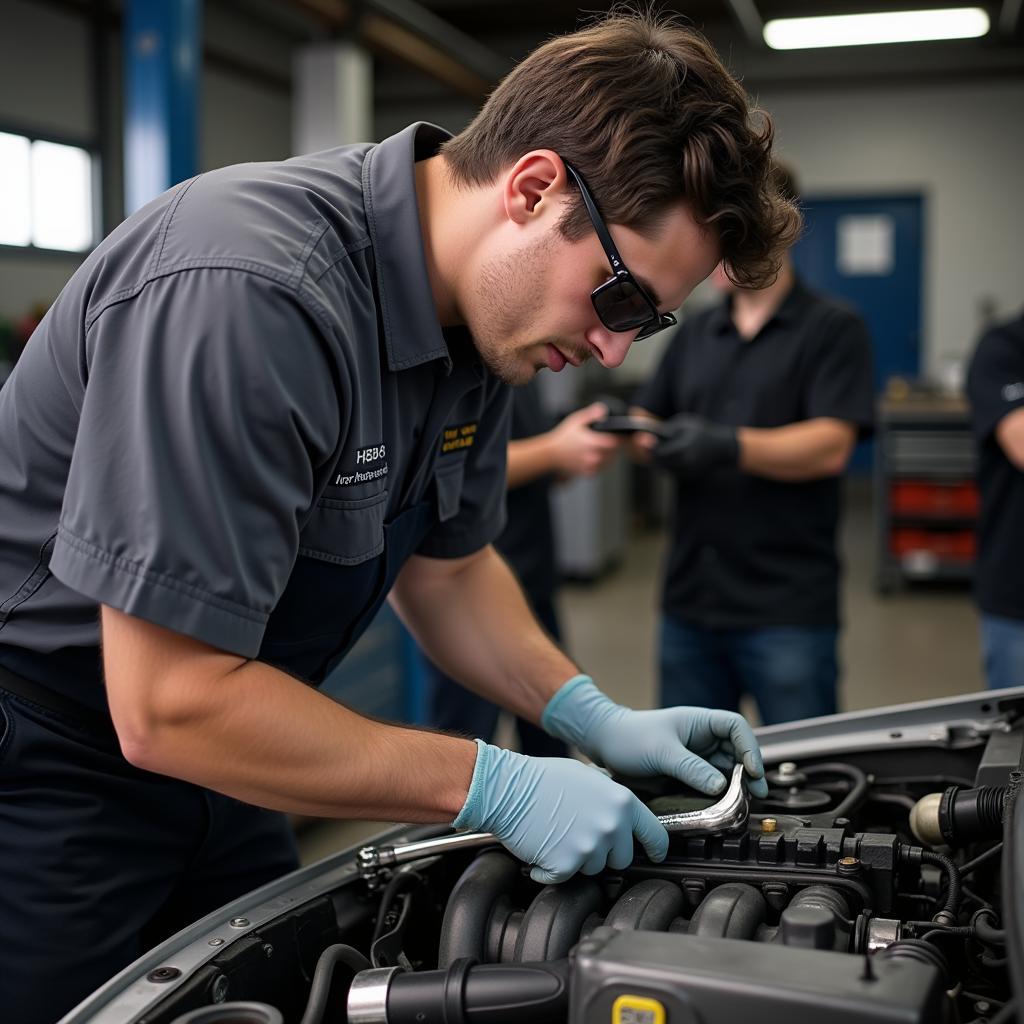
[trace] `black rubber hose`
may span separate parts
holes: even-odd
[[[920,856],[921,861],[939,867],[946,875],[948,886],[946,899],[942,909],[935,915],[936,919],[941,915],[948,915],[951,919],[950,923],[955,923],[961,898],[961,889],[962,885],[960,871],[956,864],[948,856],[924,849]]]
[[[389,1024],[452,1024],[456,1021],[486,1021],[490,1024],[564,1024],[568,1013],[569,968],[567,959],[548,962],[505,964],[470,964],[466,961],[459,961],[447,970],[401,973],[392,978],[386,997],[386,1018]]]
[[[867,796],[868,802],[892,806],[897,806],[908,812],[912,811],[917,802],[911,797],[905,794],[874,792]]]
[[[368,959],[356,949],[348,945],[339,943],[327,947],[320,956],[317,962],[306,1008],[300,1024],[321,1024],[326,1009],[335,967],[340,963],[350,968],[354,974],[364,970],[370,969],[371,965]]]
[[[884,959],[907,960],[927,964],[937,969],[942,979],[943,987],[947,989],[951,987],[952,981],[949,964],[942,952],[934,945],[919,939],[901,939],[882,950],[877,955]]]
[[[844,798],[830,813],[835,817],[848,817],[864,800],[868,791],[868,782],[866,774],[860,769],[853,765],[840,762],[829,762],[801,768],[803,772],[810,778],[816,775],[823,775],[827,774],[844,776],[851,781],[851,788]]]
[[[443,969],[460,959],[471,957],[481,961],[488,960],[487,947],[488,925],[501,897],[512,890],[521,872],[520,863],[502,850],[491,850],[481,854],[473,860],[460,877],[450,893],[443,920],[438,953],[438,966]]]
[[[973,937],[974,933],[974,929],[970,927],[948,927],[944,928],[932,929],[921,936],[921,941],[932,941],[936,938],[951,937],[964,939]]]
[[[983,908],[975,913],[971,920],[971,924],[975,931],[977,938],[986,945],[1003,947],[1006,943],[1006,931],[993,926],[988,919],[997,919],[994,910]]]
[[[422,876],[411,870],[399,870],[394,872],[385,889],[380,900],[377,919],[371,942],[371,946],[385,933],[387,926],[387,913],[397,897],[403,891],[412,889],[423,880]]]
[[[960,866],[960,873],[962,879],[975,871],[997,855],[1002,853],[1003,843],[999,842],[992,847]]]

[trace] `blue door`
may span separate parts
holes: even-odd
[[[888,197],[805,197],[803,203],[806,222],[805,234],[793,249],[793,261],[802,278],[813,288],[837,296],[856,308],[867,321],[873,341],[876,392],[880,393],[891,376],[918,377],[920,372],[920,338],[923,246],[923,199],[919,195]],[[871,465],[871,443],[859,445],[852,463],[852,468],[865,472]]]

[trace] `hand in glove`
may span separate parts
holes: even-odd
[[[723,466],[737,466],[739,459],[739,444],[734,427],[709,422],[701,417],[690,413],[681,413],[662,423],[662,429],[665,434],[652,450],[652,457],[655,464],[688,480],[699,479],[714,469]]]
[[[668,849],[668,834],[655,815],[629,790],[613,781],[600,771],[573,759],[530,757],[478,741],[477,759],[466,803],[453,823],[455,828],[493,832],[510,852],[533,867],[530,877],[543,884],[565,881],[578,871],[595,875],[608,866],[621,871],[633,861],[635,835],[653,861],[663,861]]]
[[[549,702],[542,715],[541,724],[548,733],[573,744],[613,772],[636,776],[667,775],[707,794],[718,794],[727,787],[726,775],[736,762],[743,761],[748,789],[753,796],[764,797],[768,792],[759,746],[747,721],[738,713],[694,707],[673,707],[657,710],[637,711],[615,704],[597,688],[589,677],[581,674],[568,681]]]

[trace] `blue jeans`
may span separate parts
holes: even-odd
[[[660,657],[661,706],[684,705],[702,706],[737,711],[742,694],[753,696],[765,725],[836,713],[837,651],[838,629],[831,627],[775,627],[752,629],[713,629],[690,625],[664,615],[661,622]]]
[[[981,613],[982,644],[987,685],[991,690],[1024,685],[1024,620]]]

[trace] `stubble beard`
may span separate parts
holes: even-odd
[[[491,259],[481,267],[476,289],[475,309],[469,327],[482,362],[500,380],[515,387],[528,383],[542,367],[530,361],[529,350],[544,345],[544,339],[518,340],[531,337],[537,318],[537,311],[544,303],[546,294],[542,268],[547,264],[544,256],[552,246],[548,239],[540,239],[517,253]]]

